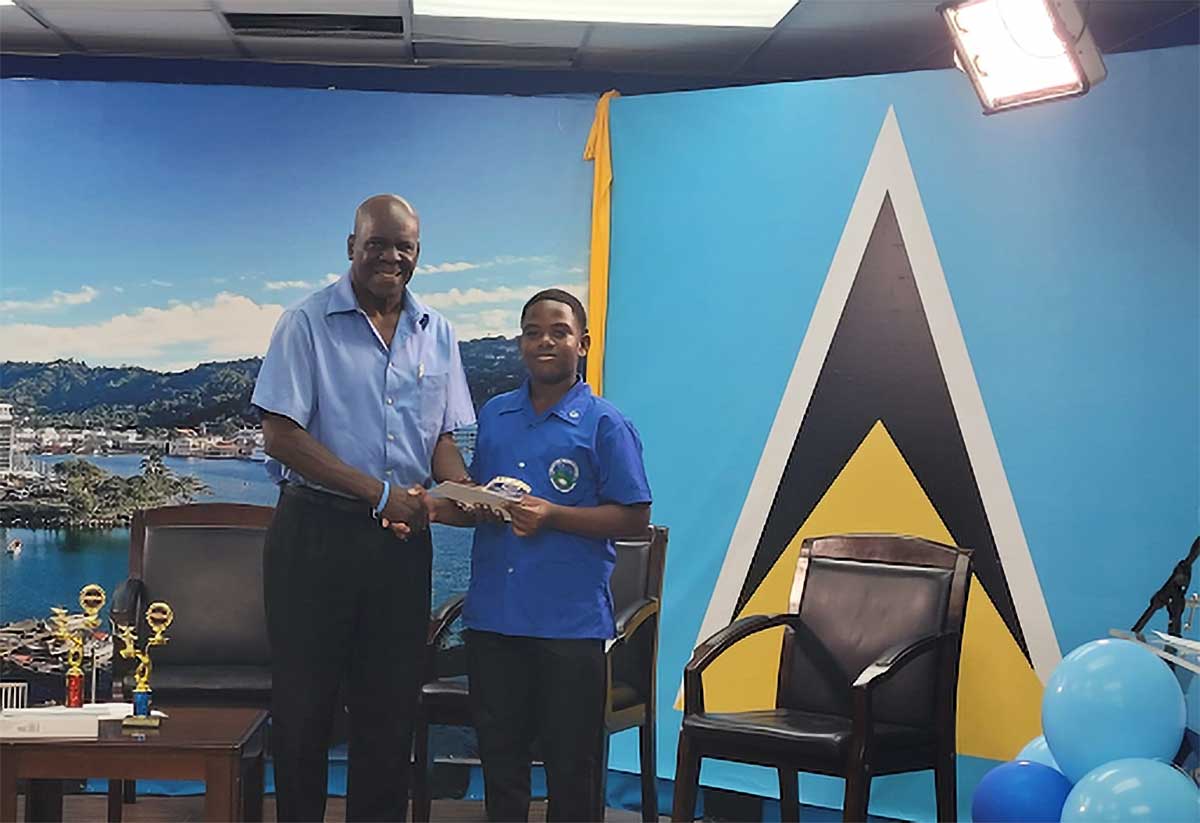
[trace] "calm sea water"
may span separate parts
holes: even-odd
[[[69,529],[65,530],[0,528],[0,539],[5,547],[14,537],[23,541],[23,551],[17,556],[0,553],[0,623],[48,615],[51,605],[66,605],[77,611],[78,590],[87,583],[97,582],[110,593],[127,576],[129,533],[128,528],[100,530]],[[198,498],[195,502],[232,502],[274,506],[278,492],[266,477],[262,464],[240,460],[212,460],[166,457],[164,463],[177,474],[195,476],[210,486],[212,495]],[[465,590],[469,576],[470,531],[434,525],[433,603],[437,604],[449,596]],[[106,470],[125,477],[140,472],[141,460],[139,454],[85,458]],[[67,458],[45,458],[51,464]]]

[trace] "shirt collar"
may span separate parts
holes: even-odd
[[[327,304],[326,315],[344,312],[358,311],[359,307],[352,286],[348,271],[335,282]],[[410,289],[406,287],[401,316],[407,326],[413,329],[419,328],[424,329],[428,327],[429,321],[428,309],[421,303]]]
[[[586,406],[592,395],[590,385],[580,378],[558,402],[544,415],[537,415],[532,406],[530,391],[530,382],[527,377],[518,389],[502,401],[498,411],[502,413],[524,411],[531,420],[553,415],[573,425],[579,425],[586,411]]]

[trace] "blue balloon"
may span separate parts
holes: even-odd
[[[1052,674],[1043,695],[1042,720],[1045,739],[1062,773],[1074,783],[1098,766],[1123,758],[1146,758],[1170,761],[1178,751],[1184,732],[1186,717],[1185,699],[1178,681],[1166,664],[1147,649],[1130,641],[1106,639],[1084,644],[1066,656]]]
[[[1071,791],[1071,784],[1060,772],[1042,764],[1025,761],[1014,761],[1002,765],[988,772],[976,787],[972,801],[972,818],[975,823],[1058,823],[1064,803]]]
[[[1025,745],[1014,759],[1018,761],[1029,761],[1050,767],[1061,773],[1062,771],[1050,750],[1044,736],[1038,736]]]
[[[1123,821],[1154,823],[1194,823],[1200,819],[1200,791],[1188,776],[1171,765],[1148,759],[1122,759],[1101,766],[1091,771],[1080,780],[1071,791],[1062,810],[1062,823],[1095,823]]]

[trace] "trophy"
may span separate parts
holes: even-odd
[[[152,634],[146,641],[143,651],[136,648],[137,639],[134,627],[127,625],[118,627],[118,637],[125,646],[119,652],[124,659],[137,659],[138,663],[134,673],[135,685],[133,696],[133,714],[123,720],[123,726],[158,728],[161,718],[152,716],[150,711],[152,692],[149,683],[152,666],[150,654],[152,647],[166,644],[170,639],[163,634],[174,620],[173,611],[167,603],[159,601],[148,605],[145,617]]]
[[[101,624],[97,615],[106,603],[106,594],[102,587],[93,583],[82,587],[78,601],[83,614],[69,614],[65,607],[52,607],[52,620],[54,635],[67,644],[68,668],[65,677],[65,703],[67,707],[78,708],[83,706],[83,673],[82,665],[86,635]]]

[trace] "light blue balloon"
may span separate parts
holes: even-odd
[[[1170,765],[1150,759],[1122,759],[1097,767],[1078,781],[1068,796],[1062,811],[1061,823],[1113,823],[1129,821],[1133,823],[1196,823],[1200,818],[1200,789],[1181,771]]]
[[[1169,763],[1179,749],[1185,728],[1186,706],[1179,682],[1166,664],[1147,649],[1131,641],[1107,639],[1086,643],[1066,656],[1052,674],[1043,695],[1042,721],[1045,738],[1062,774],[1075,783],[1094,768],[1124,758],[1159,759]]]
[[[1038,736],[1025,745],[1014,759],[1018,761],[1028,761],[1041,764],[1062,772],[1049,747],[1044,736]]]

